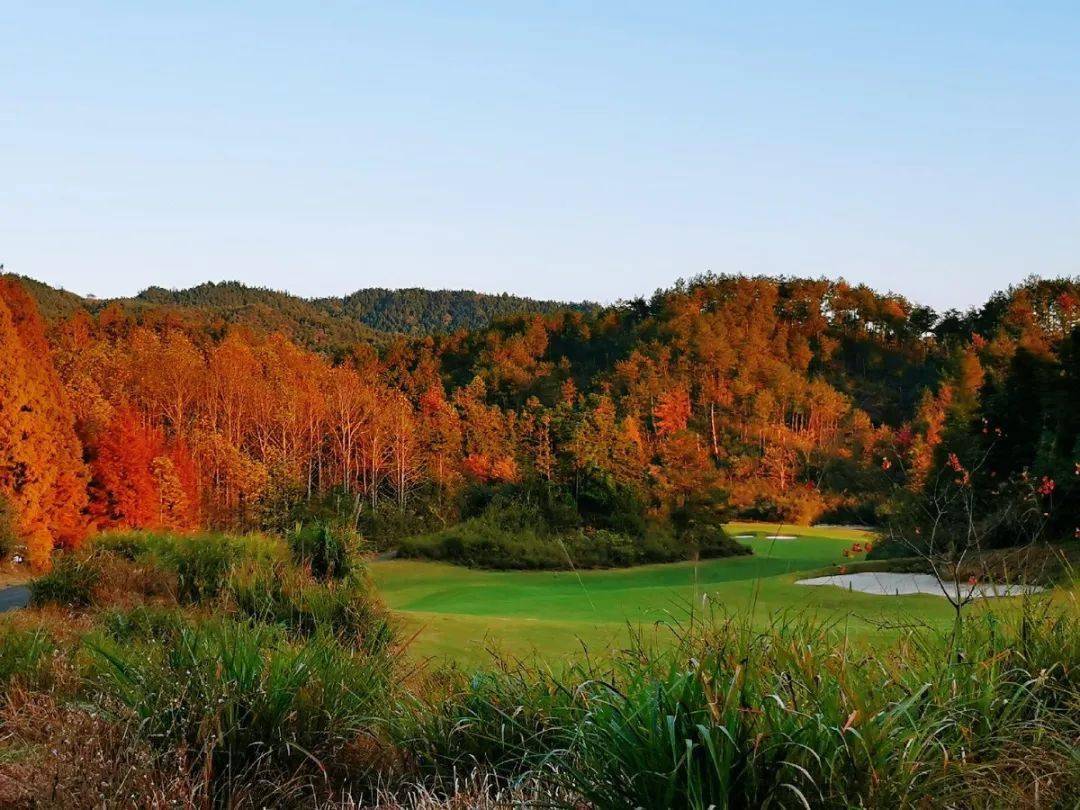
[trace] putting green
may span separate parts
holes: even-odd
[[[387,604],[402,618],[406,633],[415,634],[412,651],[423,656],[446,656],[463,663],[476,664],[488,659],[488,647],[518,656],[536,655],[555,662],[583,649],[606,651],[625,640],[630,626],[652,626],[686,618],[710,603],[723,611],[749,611],[759,623],[785,611],[808,611],[817,616],[844,623],[857,637],[916,621],[947,624],[952,614],[947,603],[935,596],[882,597],[827,587],[810,588],[793,584],[807,572],[844,561],[843,550],[873,536],[859,530],[738,523],[728,526],[730,535],[754,535],[743,541],[754,550],[753,556],[610,570],[571,572],[484,571],[443,564],[408,560],[388,560],[371,563],[370,572]],[[796,540],[767,540],[768,535],[796,535]]]

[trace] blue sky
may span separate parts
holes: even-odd
[[[306,295],[338,294],[367,286],[463,287],[567,299],[613,300],[646,292],[702,271],[839,276],[893,290],[940,308],[970,305],[1027,275],[1080,274],[1080,8],[1075,2],[1015,3],[215,3],[103,3],[6,2],[0,11],[0,259],[9,269],[84,293],[129,295],[148,285],[186,286],[206,280],[237,279]]]

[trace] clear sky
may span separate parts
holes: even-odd
[[[608,3],[85,2],[7,1],[0,6],[0,260],[12,271],[98,296],[131,294],[148,285],[185,286],[207,280],[237,279],[306,295],[338,294],[364,286],[462,287],[557,298],[608,301],[643,293],[701,271],[840,276],[900,292],[937,307],[966,306],[1028,275],[1080,274],[1080,4],[1066,2]]]

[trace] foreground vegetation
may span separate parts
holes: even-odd
[[[260,537],[133,535],[105,536],[85,550],[59,558],[53,572],[33,582],[34,608],[0,621],[0,804],[7,806],[352,806],[379,801],[385,806],[491,806],[498,800],[601,807],[1015,805],[1067,806],[1080,787],[1080,613],[1073,589],[980,611],[945,629],[910,621],[885,643],[853,637],[841,623],[778,610],[766,621],[704,603],[667,613],[660,632],[629,632],[615,653],[588,648],[557,669],[535,661],[494,658],[475,671],[435,663],[419,664],[408,652],[408,636],[382,606],[359,563],[326,566],[316,561],[335,558],[326,534],[288,542]],[[594,578],[642,575],[640,570],[589,574]],[[739,567],[756,561],[751,557],[709,563]],[[567,576],[550,574],[485,574],[454,569],[473,576]]]

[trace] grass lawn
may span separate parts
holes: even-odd
[[[374,562],[369,569],[388,605],[403,619],[407,631],[417,633],[412,648],[420,656],[447,656],[468,665],[488,660],[487,646],[515,655],[537,655],[553,663],[588,646],[591,651],[608,650],[626,636],[628,625],[649,626],[684,618],[707,602],[729,611],[750,611],[762,623],[776,613],[812,611],[815,615],[845,624],[855,637],[894,635],[880,624],[896,625],[918,620],[947,626],[952,610],[941,597],[925,595],[890,597],[862,594],[831,587],[808,587],[793,584],[806,573],[843,560],[842,550],[871,536],[858,530],[813,528],[740,523],[728,526],[730,535],[755,534],[746,541],[755,551],[754,556],[611,570],[572,572],[525,572],[481,571],[452,565],[410,560],[390,560]],[[798,536],[795,540],[768,540],[773,533]]]

